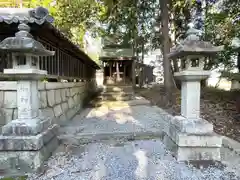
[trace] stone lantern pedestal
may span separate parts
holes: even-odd
[[[207,71],[195,70],[196,71],[186,70],[184,71],[178,72],[173,75],[182,82],[181,87],[181,115],[188,118],[197,119],[200,117],[200,96],[201,86],[200,82],[210,76],[211,72]]]
[[[201,86],[200,84],[201,80],[205,79],[212,73],[209,71],[204,71],[203,68],[202,57],[207,57],[221,50],[224,47],[213,47],[209,42],[200,41],[194,29],[190,29],[187,33],[187,38],[179,45],[173,49],[169,55],[170,58],[177,59],[184,59],[186,67],[182,70],[174,74],[175,78],[181,80],[181,116],[175,116],[170,123],[169,129],[165,138],[165,144],[166,142],[174,153],[174,155],[178,161],[190,161],[199,163],[213,161],[221,161],[220,149],[222,145],[222,137],[214,133],[212,124],[205,120],[200,117],[200,94]]]
[[[16,37],[7,38],[0,43],[0,50],[5,50],[11,53],[13,61],[13,69],[4,69],[4,74],[7,76],[17,78],[17,95],[18,117],[17,119],[10,122],[2,127],[2,135],[0,135],[0,168],[4,174],[11,174],[9,175],[28,173],[36,170],[40,168],[44,162],[58,146],[57,133],[58,129],[58,125],[52,123],[50,118],[45,117],[41,117],[39,113],[39,104],[38,81],[43,77],[47,75],[47,71],[41,70],[39,68],[39,56],[51,56],[55,53],[45,49],[43,45],[37,41],[36,42],[29,33],[30,29],[26,24],[19,24],[19,32],[16,33]]]
[[[171,123],[169,131],[169,136],[172,141],[176,144],[174,151],[177,160],[182,161],[202,161],[206,160],[221,161],[220,151],[220,147],[222,146],[222,141],[221,137],[213,132],[213,125],[207,121],[200,118],[200,90],[201,86],[200,84],[201,80],[206,79],[210,75],[210,71],[186,71],[188,70],[177,73],[173,75],[182,82],[181,95],[181,116],[176,116]]]

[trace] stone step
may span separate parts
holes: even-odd
[[[126,101],[100,101],[94,102],[92,103],[96,106],[94,107],[107,106],[105,105],[112,107],[122,107],[137,106],[143,106],[141,105],[149,106],[151,105],[150,101],[149,101],[145,99],[136,99],[136,98],[135,96],[132,100]]]
[[[134,99],[134,96],[131,94],[126,95],[122,96],[124,95],[103,95],[98,97],[98,99],[102,100],[103,101],[129,101]]]
[[[113,86],[110,85],[106,85],[108,86],[104,86],[103,91],[104,92],[133,92],[133,90],[132,86],[126,86],[128,85],[124,86],[117,86],[111,85]]]
[[[67,145],[81,145],[91,143],[106,141],[122,141],[120,142],[136,140],[153,139],[162,139],[163,137],[163,132],[161,131],[155,132],[157,131],[145,131],[143,132],[111,132],[93,133],[87,133],[67,134],[62,134],[58,136],[60,143]]]
[[[115,96],[113,97],[118,96],[125,97],[123,96],[133,95],[133,92],[101,92],[101,95],[104,96]]]

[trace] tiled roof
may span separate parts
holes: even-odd
[[[0,8],[0,22],[4,22],[8,24],[24,22],[27,23],[35,23],[39,25],[41,25],[45,22],[52,23],[53,21],[53,17],[52,17],[49,15],[48,15],[44,17],[33,17],[35,16],[31,13],[34,12],[34,9],[28,8]]]

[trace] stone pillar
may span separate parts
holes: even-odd
[[[120,77],[119,62],[117,60],[116,65],[116,81],[119,82],[121,80]]]
[[[200,116],[200,87],[201,89],[200,82],[198,81],[184,81],[182,82],[181,91],[181,115],[184,117],[194,119],[198,119]]]
[[[126,64],[123,63],[124,73],[123,71],[124,84],[126,84]]]
[[[27,80],[19,80],[17,83],[17,95],[18,113],[18,119],[23,119],[23,120],[27,119],[31,119],[35,118],[39,116],[39,108],[38,89],[38,83],[37,81]]]
[[[18,118],[10,122],[2,127],[2,133],[0,136],[0,169],[6,174],[18,174],[35,171],[41,167],[44,162],[58,146],[57,133],[58,129],[58,125],[51,123],[52,120],[47,117],[43,117],[39,116],[39,102],[38,81],[47,75],[47,71],[41,70],[39,68],[39,56],[53,56],[54,52],[46,50],[38,41],[35,41],[29,32],[30,32],[30,28],[25,24],[19,24],[19,32],[16,33],[16,37],[11,37],[7,38],[0,43],[0,50],[7,50],[11,53],[13,61],[13,69],[4,69],[4,74],[18,79],[17,82],[17,94]],[[18,48],[18,52],[14,51]]]
[[[112,64],[113,66],[112,62],[109,62],[109,75],[111,79],[112,77]]]
[[[136,85],[136,63],[134,59],[132,62],[132,85],[134,89]]]

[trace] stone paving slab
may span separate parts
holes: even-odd
[[[228,166],[224,168],[212,167],[202,169],[198,169],[190,165],[178,162],[172,157],[170,152],[166,149],[164,144],[159,140],[141,140],[122,143],[117,142],[97,143],[74,147],[64,147],[49,160],[46,167],[46,171],[42,174],[34,174],[29,177],[28,180],[38,179],[39,180],[47,180],[51,179],[58,180],[132,180],[236,180],[240,179],[239,172],[240,165],[236,166],[240,161],[236,162],[235,166]],[[226,159],[229,159],[229,153],[223,152],[227,155]],[[233,158],[237,159],[234,155]]]

